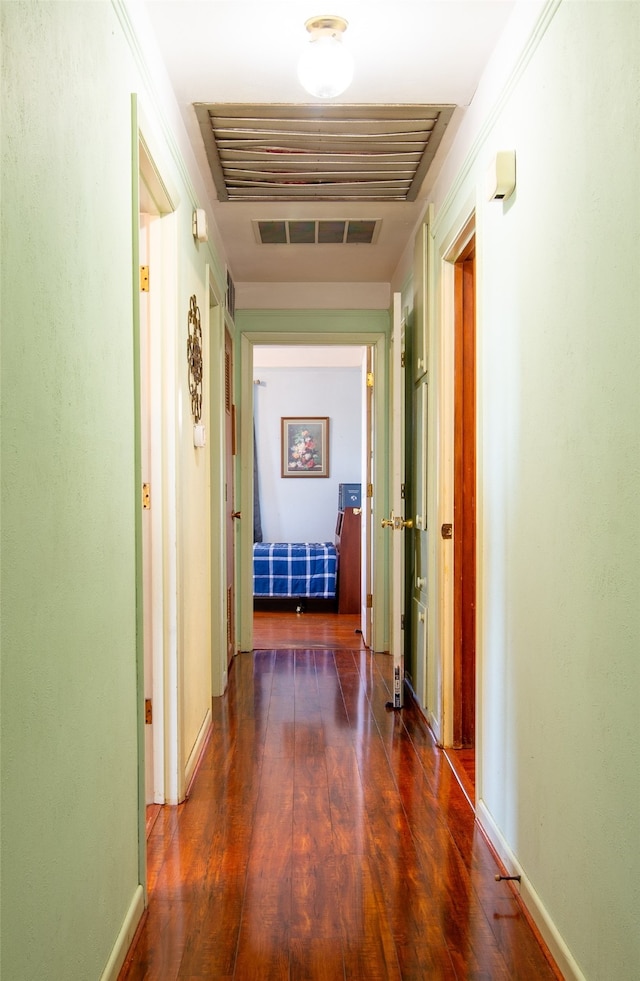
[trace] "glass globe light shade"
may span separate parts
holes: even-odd
[[[339,37],[332,31],[313,33],[301,56],[298,65],[298,78],[307,92],[319,98],[331,98],[339,95],[347,89],[353,79],[354,67],[351,53],[343,46]]]

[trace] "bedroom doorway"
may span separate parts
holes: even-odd
[[[367,444],[364,415],[367,360],[367,348],[361,345],[255,344],[253,350],[254,464],[254,542],[265,558],[259,556],[254,619],[261,617],[259,635],[264,633],[266,616],[278,613],[277,631],[283,643],[282,633],[289,622],[294,635],[317,636],[316,641],[321,646],[324,628],[331,621],[337,629],[336,616],[347,615],[358,622],[356,642],[361,640],[360,616],[362,588],[363,469]],[[298,430],[309,432],[314,456],[309,455],[310,471],[296,466],[289,438]],[[288,579],[275,574],[299,565],[300,578]],[[288,557],[281,556],[275,543],[285,543]],[[305,614],[311,614],[306,625],[300,621]],[[332,574],[337,562],[338,578]]]
[[[342,319],[355,325],[352,330],[328,330],[334,319],[316,313],[310,319],[322,325],[320,329],[302,331],[294,326],[300,318],[279,313],[277,319],[248,312],[243,315],[236,351],[240,366],[240,404],[243,408],[239,420],[239,440],[240,452],[238,464],[239,500],[244,513],[249,514],[253,507],[253,422],[254,380],[261,378],[253,363],[254,346],[298,346],[371,348],[376,381],[374,386],[371,424],[372,428],[372,449],[373,495],[369,503],[371,514],[371,532],[362,536],[366,550],[366,560],[371,576],[370,594],[367,598],[371,606],[371,650],[388,651],[388,626],[387,553],[380,522],[388,507],[388,448],[387,375],[388,353],[388,316],[377,311],[363,316],[360,311]],[[236,556],[238,564],[236,582],[238,614],[238,651],[253,651],[253,538],[249,522],[238,522],[239,541]],[[334,536],[337,507],[337,485],[332,497],[333,518],[329,538]],[[280,436],[278,432],[276,452],[280,452]],[[274,325],[278,329],[267,329],[271,319]],[[360,464],[357,472],[364,473],[364,467]],[[258,325],[254,330],[249,326],[253,321]],[[287,320],[291,320],[291,325],[287,331]]]

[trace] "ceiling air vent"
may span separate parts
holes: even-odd
[[[374,244],[379,234],[381,224],[381,220],[342,220],[338,219],[330,220],[296,219],[298,220],[254,220],[253,225],[256,238],[259,244],[268,245],[329,244],[362,244],[367,245]]]
[[[414,201],[453,112],[453,105],[343,105],[339,106],[215,104],[197,103],[195,109],[219,201]]]

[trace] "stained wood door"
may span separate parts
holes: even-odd
[[[475,744],[476,612],[476,426],[475,236],[468,244],[455,264],[455,398],[454,421],[454,589],[453,744],[457,747],[472,748]]]

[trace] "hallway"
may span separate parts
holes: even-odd
[[[148,841],[150,905],[138,942],[120,978],[166,981],[173,979],[359,981],[468,979],[544,981],[555,977],[507,882],[495,882],[497,867],[450,768],[412,704],[396,714],[388,711],[391,658],[361,650],[315,650],[258,651],[235,657],[227,696],[214,700],[214,729],[186,804],[161,810]]]

